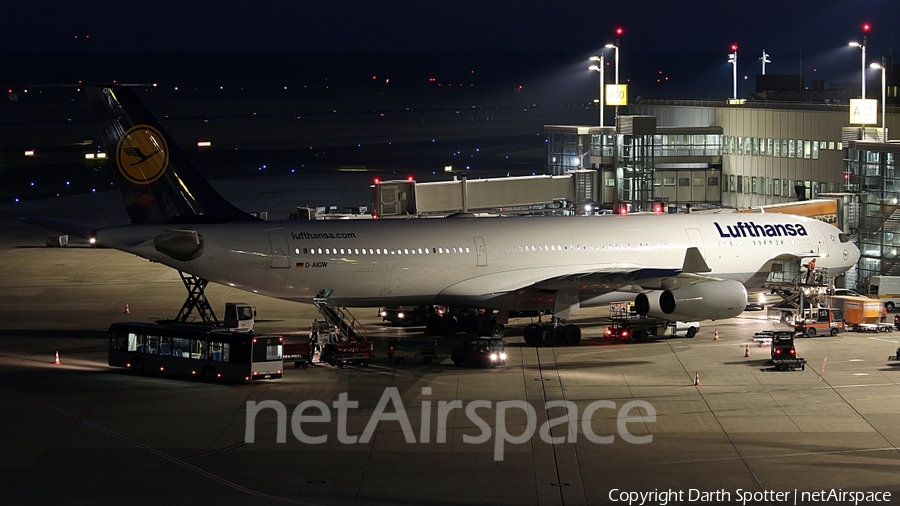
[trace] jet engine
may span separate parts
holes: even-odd
[[[739,315],[747,306],[747,293],[745,287],[736,280],[702,282],[682,288],[670,290],[652,291],[640,294],[636,297],[634,308],[639,314],[674,321],[689,321],[730,318]]]

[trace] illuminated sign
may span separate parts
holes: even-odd
[[[606,87],[606,105],[611,106],[623,106],[628,105],[627,94],[627,85],[616,85],[608,84]]]
[[[850,99],[850,123],[864,125],[877,123],[877,117],[878,101],[874,99]]]

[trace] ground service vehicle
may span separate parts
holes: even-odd
[[[342,367],[346,364],[351,363],[356,365],[367,366],[374,354],[374,347],[372,342],[366,341],[339,341],[337,342],[329,343],[324,346],[320,354],[319,361],[333,366]]]
[[[225,304],[225,311],[224,326],[230,330],[238,332],[252,332],[254,329],[254,324],[257,314],[256,307],[246,303],[239,303],[231,302]]]
[[[798,367],[802,370],[805,370],[806,360],[797,356],[794,340],[795,334],[793,331],[772,331],[771,350],[771,361],[777,370],[793,370]]]
[[[505,365],[507,357],[503,340],[500,338],[486,337],[482,337],[472,341],[464,339],[459,347],[454,347],[451,353],[451,359],[454,364],[460,366],[468,365],[470,366],[493,367],[500,365]]]
[[[842,310],[845,327],[856,331],[888,332],[893,330],[893,324],[881,321],[886,315],[886,308],[879,300],[866,297],[854,296],[832,296],[831,303],[834,307]]]
[[[422,360],[426,364],[430,364],[433,360],[437,359],[437,340],[432,338],[423,338],[419,339],[397,339],[390,341],[389,345],[388,358],[392,359],[398,364],[402,364],[407,360]]]
[[[110,366],[128,368],[135,372],[161,372],[174,375],[201,376],[210,381],[221,379],[236,381],[279,378],[283,376],[283,336],[252,335],[245,332],[233,332],[217,327],[188,324],[158,324],[137,322],[133,323],[112,323],[109,329],[109,353],[108,362]]]
[[[890,361],[900,361],[900,349],[899,347],[893,356],[889,356],[888,359]]]
[[[834,336],[844,330],[843,310],[833,308],[811,308],[804,311],[802,317],[798,317],[794,324],[794,328],[795,332],[811,337],[818,335],[827,335]]]
[[[879,299],[885,306],[890,313],[898,306],[900,306],[900,276],[880,276],[876,275],[871,277],[868,292],[869,298]]]
[[[699,322],[684,322],[678,321],[674,322],[640,315],[633,310],[634,302],[612,302],[610,306],[610,318],[611,322],[605,333],[605,337],[616,337],[626,340],[633,339],[639,342],[645,342],[652,336],[682,336],[693,339],[699,329]]]
[[[767,298],[765,293],[759,292],[748,293],[748,301],[745,310],[747,311],[764,310],[767,302]]]
[[[284,360],[290,362],[292,361],[295,368],[307,369],[313,358],[314,350],[314,345],[309,339],[294,343],[284,343],[283,356]]]
[[[342,367],[346,364],[350,363],[364,366],[368,365],[374,354],[374,347],[372,342],[362,339],[352,339],[341,332],[338,328],[323,320],[313,320],[310,328],[309,339],[312,346],[311,352],[313,357],[318,353],[318,362],[329,364],[333,366]]]

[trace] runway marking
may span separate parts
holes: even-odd
[[[877,337],[867,337],[868,339],[873,340],[892,343],[892,344],[896,344],[900,343],[900,340],[896,339],[897,338],[892,339],[888,339]]]
[[[324,506],[317,503],[310,503],[261,493],[234,483],[165,453],[113,431],[93,422],[63,410],[45,402],[23,393],[5,386],[1,386],[4,390],[43,406],[64,416],[93,428],[144,450],[170,462],[190,470],[245,494],[286,503],[308,506]]]

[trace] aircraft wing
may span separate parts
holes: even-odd
[[[687,248],[682,268],[649,268],[633,265],[614,265],[588,271],[549,278],[536,282],[533,288],[545,291],[577,291],[580,300],[584,300],[613,291],[639,292],[647,290],[658,290],[679,288],[702,282],[720,280],[718,278],[707,275],[711,270],[696,247]]]

